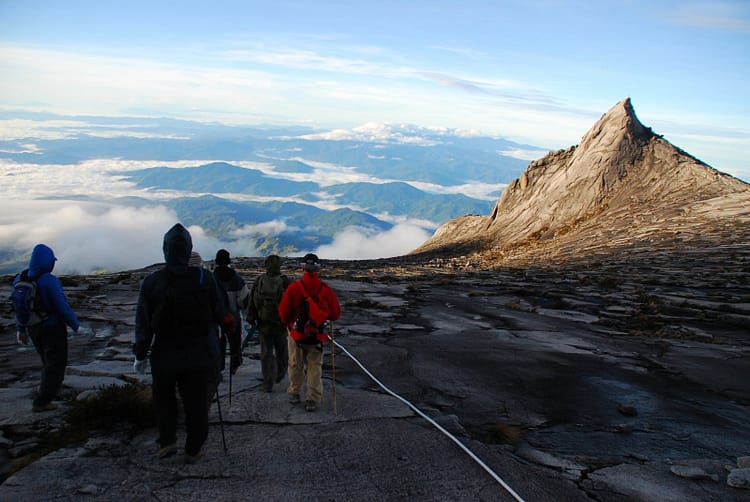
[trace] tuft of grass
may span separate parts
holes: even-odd
[[[155,425],[151,387],[147,385],[138,383],[129,383],[124,386],[113,385],[102,387],[94,397],[83,401],[72,401],[70,408],[63,420],[69,426],[75,428],[82,428],[108,430],[116,423],[128,423],[136,429],[141,430]]]
[[[519,444],[523,438],[526,432],[524,428],[520,426],[503,423],[496,423],[489,428],[485,435],[485,442],[493,444],[509,444],[515,446]]]
[[[142,430],[155,426],[156,422],[150,386],[138,383],[129,383],[124,386],[113,385],[100,388],[99,392],[88,400],[68,402],[70,407],[63,417],[63,422],[60,428],[41,435],[37,446],[21,457],[15,459],[11,462],[10,475],[52,452],[78,444],[88,439],[91,433],[96,430],[105,431],[114,429],[115,424],[130,424],[133,430]]]

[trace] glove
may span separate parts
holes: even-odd
[[[76,332],[77,335],[84,336],[92,336],[95,334],[92,328],[81,326],[80,325],[78,329]]]
[[[148,364],[148,360],[146,359],[141,360],[135,359],[133,366],[134,372],[140,374],[145,374],[146,368]]]
[[[30,341],[29,338],[28,334],[24,331],[17,330],[16,332],[17,342],[21,345],[28,346]]]
[[[235,320],[231,313],[227,313],[222,320],[221,322],[223,333],[229,337],[235,336],[234,335]]]
[[[230,361],[230,371],[232,375],[234,375],[239,367],[242,363],[242,355],[240,354],[235,354],[237,355],[232,355]]]

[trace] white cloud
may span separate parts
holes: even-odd
[[[300,136],[301,139],[316,140],[347,141],[357,141],[408,144],[422,146],[432,146],[440,144],[440,141],[420,135],[415,134],[413,130],[405,131],[403,126],[393,126],[388,124],[374,123],[368,123],[361,126],[350,129],[337,129],[326,132]]]
[[[136,208],[75,201],[11,201],[1,200],[0,205],[0,239],[3,243],[3,248],[14,250],[21,256],[28,257],[34,245],[43,243],[51,247],[58,258],[54,271],[63,274],[84,274],[102,270],[111,271],[131,270],[163,262],[163,236],[178,220],[175,213],[163,206],[148,206]],[[200,253],[204,260],[212,260],[217,249],[226,248],[234,256],[254,256],[257,252],[253,240],[245,239],[228,242],[209,236],[200,226],[189,226],[194,250]]]
[[[255,241],[250,239],[241,239],[229,241],[224,241],[215,237],[209,236],[203,228],[198,226],[193,225],[188,227],[193,243],[193,250],[199,253],[204,261],[210,261],[214,259],[216,252],[220,249],[225,249],[230,252],[230,257],[243,257],[256,256],[258,252],[255,246]],[[168,226],[163,232],[168,230]]]
[[[542,157],[548,153],[548,150],[540,149],[526,149],[514,148],[512,149],[503,150],[498,152],[502,155],[523,160],[529,160],[529,161],[538,159]]]
[[[475,129],[454,129],[442,127],[424,127],[407,124],[397,124],[369,122],[351,129],[339,129],[299,136],[300,139],[317,140],[346,141],[360,141],[374,143],[397,144],[408,144],[420,146],[433,146],[443,143],[442,136],[474,137],[482,135],[480,131]]]
[[[37,102],[41,96],[46,101],[35,108],[47,111],[70,112],[78,114],[123,115],[134,109],[149,109],[151,115],[173,111],[177,115],[191,114],[198,117],[202,115],[201,110],[215,110],[220,102],[227,117],[239,110],[250,112],[257,108],[258,102],[269,103],[277,102],[276,91],[284,88],[284,82],[267,73],[235,68],[217,69],[209,64],[184,66],[153,60],[130,58],[101,57],[78,53],[36,49],[0,44],[0,52],[4,55],[0,64],[5,77],[0,81],[0,91],[5,105],[16,106],[20,103]]]
[[[747,5],[742,2],[693,2],[691,3],[687,2],[679,7],[674,14],[674,21],[679,24],[684,24],[697,27],[741,32],[742,33],[750,33],[750,21],[748,18],[748,12]]]
[[[55,270],[60,273],[87,273],[97,270],[124,270],[143,267],[163,260],[162,247],[163,234],[178,220],[172,211],[160,206],[137,208],[110,206],[104,204],[66,201],[4,201],[0,202],[0,210],[5,216],[0,222],[0,238],[5,247],[17,250],[20,254],[29,253],[36,243],[48,244],[55,252],[58,259]]]
[[[335,236],[333,242],[329,245],[321,246],[314,252],[324,259],[371,259],[397,256],[401,256],[415,249],[432,235],[418,226],[404,224],[395,226],[390,230],[378,233],[358,227],[349,227]]]
[[[106,138],[127,137],[139,138],[180,139],[191,139],[186,136],[139,131],[133,129],[146,129],[152,126],[145,124],[110,124],[104,125],[82,121],[72,120],[59,120],[2,119],[0,123],[0,139],[9,141],[29,138],[45,140],[53,140],[74,138],[84,135]]]
[[[250,237],[260,235],[273,235],[288,231],[296,231],[296,228],[288,226],[284,221],[278,220],[249,225],[245,225],[231,233],[232,236],[237,238]]]
[[[460,185],[450,186],[445,186],[424,182],[409,181],[407,183],[425,192],[429,192],[439,194],[458,194],[482,200],[496,200],[502,190],[508,186],[506,183],[495,183],[473,182]]]
[[[4,199],[23,199],[57,197],[73,198],[78,196],[90,199],[100,197],[104,200],[110,200],[114,197],[133,196],[154,200],[161,200],[185,195],[185,193],[169,190],[141,189],[111,173],[143,169],[159,166],[177,168],[194,167],[215,162],[217,160],[184,160],[178,161],[103,159],[88,160],[70,165],[20,163],[0,159],[0,178],[3,182],[0,186],[0,197]],[[248,161],[238,161],[231,164],[241,167],[258,169],[269,174],[275,174],[266,164]],[[265,200],[261,198],[237,194],[237,200]],[[230,194],[222,194],[229,198]]]

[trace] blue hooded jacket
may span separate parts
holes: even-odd
[[[57,260],[52,249],[44,244],[37,244],[32,251],[28,271],[28,277],[36,280],[41,304],[40,309],[49,313],[49,317],[41,324],[42,329],[60,323],[64,323],[77,332],[80,325],[77,317],[69,305],[59,279],[51,273]],[[20,275],[13,280],[14,285],[20,279]]]

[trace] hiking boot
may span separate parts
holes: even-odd
[[[172,443],[161,448],[157,454],[157,458],[161,460],[172,456],[176,454],[177,450],[176,444]]]
[[[311,400],[307,400],[305,403],[305,410],[309,412],[311,412],[316,411],[317,407],[317,403],[316,402]]]
[[[203,448],[201,448],[196,454],[192,455],[190,455],[186,453],[184,459],[185,464],[195,464],[198,460],[202,458],[204,454],[203,452]]]
[[[295,405],[300,403],[301,402],[300,395],[298,394],[291,394],[289,398],[289,400],[290,404],[294,404]]]
[[[46,402],[48,403],[34,403],[32,407],[32,411],[36,413],[41,412],[49,411],[57,409],[58,407],[57,405],[51,402]]]

